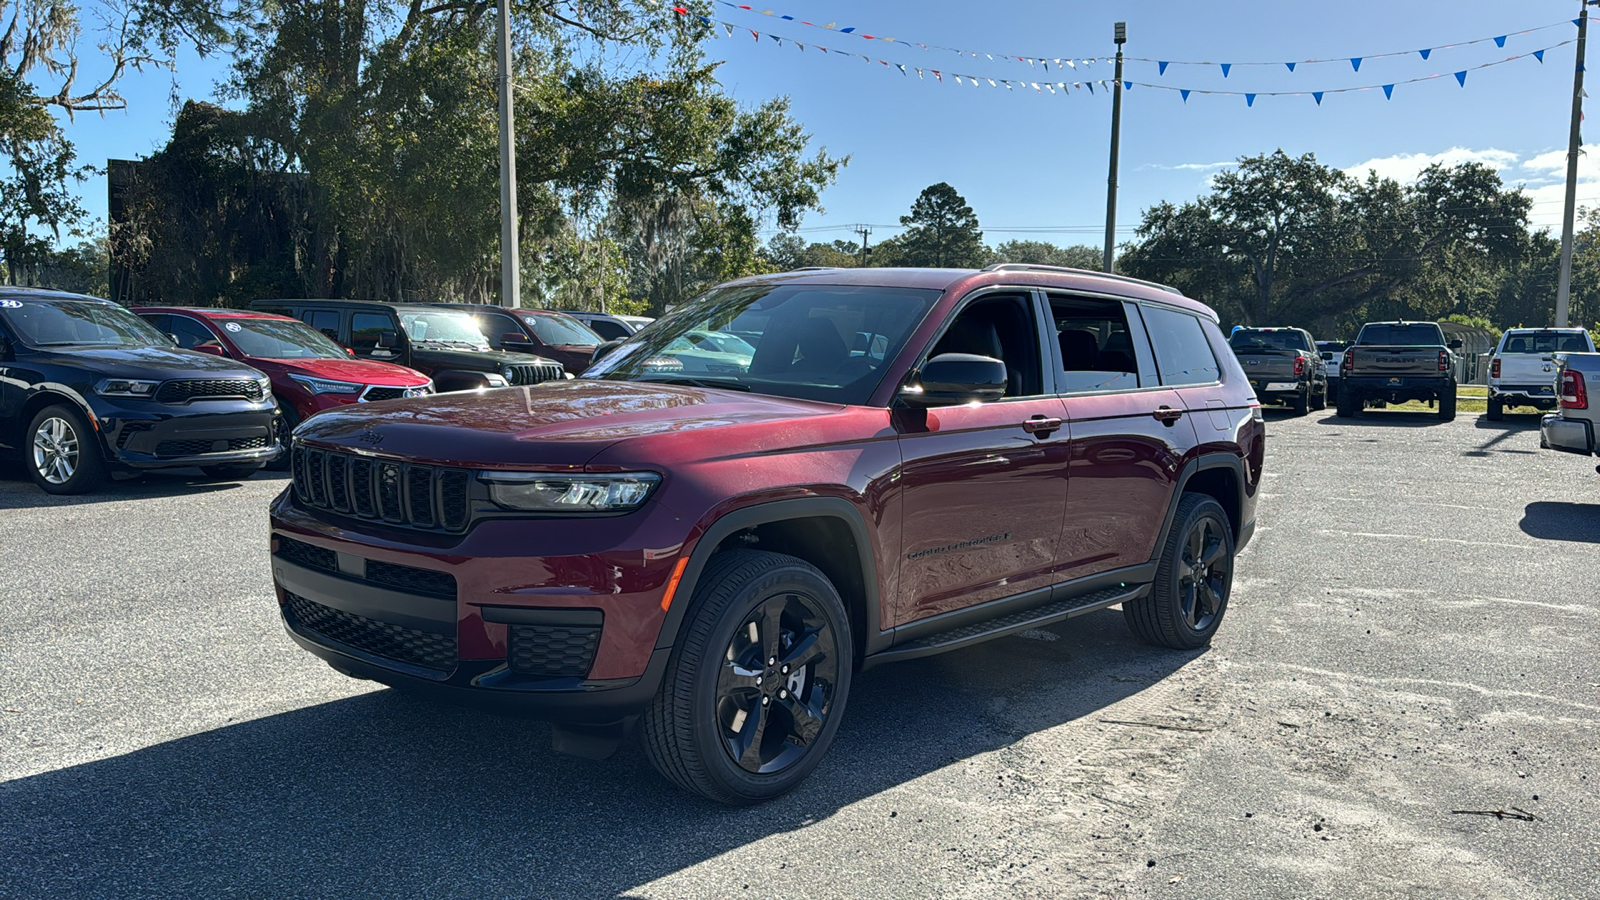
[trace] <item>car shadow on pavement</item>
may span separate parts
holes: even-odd
[[[54,495],[46,493],[35,485],[22,465],[14,462],[0,462],[0,509],[13,509],[68,506],[218,492],[238,488],[241,482],[237,480],[209,480],[197,469],[182,469],[145,473],[130,479],[109,481],[94,493],[75,495]],[[287,482],[289,473],[263,470],[251,476],[250,481],[273,480]]]
[[[1371,426],[1419,428],[1450,424],[1440,420],[1435,412],[1385,410],[1381,409],[1368,409],[1353,417],[1341,418],[1331,413],[1319,419],[1318,424],[1326,426],[1340,426],[1363,427]]]
[[[1524,516],[1519,524],[1523,532],[1537,539],[1575,542],[1600,543],[1600,505],[1550,501],[1537,501],[1525,506]]]
[[[858,674],[836,743],[817,771],[793,793],[758,807],[729,809],[685,795],[667,785],[632,746],[608,761],[583,760],[550,751],[548,726],[509,716],[437,706],[392,690],[380,690],[183,737],[122,755],[0,783],[0,881],[13,896],[618,896],[669,874],[826,818],[849,805],[983,753],[1013,746],[1029,734],[1093,714],[1170,676],[1203,653],[1166,651],[1137,644],[1113,608],[1050,629]]]
[[[1505,442],[1518,438],[1537,428],[1539,421],[1537,417],[1528,422],[1507,419],[1497,422],[1492,422],[1480,415],[1475,422],[1475,428],[1485,431],[1493,432],[1492,436],[1474,449],[1463,451],[1461,455],[1469,457],[1487,457],[1492,452],[1510,453],[1536,455],[1539,450],[1526,448],[1507,448],[1499,446]]]

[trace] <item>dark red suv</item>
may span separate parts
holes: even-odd
[[[295,436],[292,486],[272,504],[273,573],[285,623],[296,642],[344,673],[449,696],[515,704],[555,722],[558,748],[602,755],[636,723],[656,768],[680,786],[726,803],[753,803],[790,789],[817,765],[838,727],[856,670],[953,649],[1117,604],[1140,639],[1180,649],[1205,645],[1226,613],[1235,553],[1252,535],[1265,443],[1260,409],[1209,308],[1153,284],[1071,270],[1005,265],[976,270],[820,270],[745,279],[716,288],[621,345],[577,380],[332,410],[306,422]],[[688,374],[651,366],[693,331],[735,332],[755,348],[746,365]]]

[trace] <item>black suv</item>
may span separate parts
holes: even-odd
[[[362,358],[401,364],[431,376],[439,392],[534,384],[566,377],[561,363],[531,354],[493,351],[471,315],[426,304],[403,304],[361,300],[273,300],[256,300],[250,308],[301,319]]]
[[[169,338],[126,309],[102,299],[52,291],[0,288],[0,450],[21,451],[32,479],[51,494],[85,493],[101,486],[112,471],[199,466],[210,478],[246,478],[282,452],[274,435],[277,410],[267,375],[236,362],[176,347]]]

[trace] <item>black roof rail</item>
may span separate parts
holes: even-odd
[[[1059,272],[1077,274],[1088,274],[1118,281],[1152,287],[1182,296],[1182,292],[1171,286],[1123,275],[1068,267],[1040,264],[1018,263],[994,263],[980,270],[984,272],[999,271],[1036,271]]]
[[[794,272],[805,271],[825,271],[835,269],[840,267],[826,266],[805,266],[789,270]]]

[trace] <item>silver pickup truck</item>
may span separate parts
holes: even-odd
[[[1590,385],[1600,388],[1600,353],[1569,353],[1562,358],[1557,375],[1558,411],[1543,417],[1541,424],[1541,445],[1552,449],[1591,456],[1600,451],[1596,434],[1600,427],[1600,395],[1592,404],[1587,392]]]

